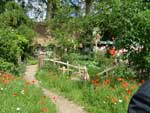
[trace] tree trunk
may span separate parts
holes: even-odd
[[[86,10],[85,8],[86,12],[86,15],[89,14],[92,4],[92,1],[94,0],[85,0]]]
[[[57,5],[56,0],[48,0],[47,5],[47,18],[48,20],[52,18],[54,18],[54,17],[56,14],[57,9]]]

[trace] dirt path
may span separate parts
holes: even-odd
[[[36,86],[41,87],[43,91],[44,95],[50,98],[51,98],[51,99],[54,103],[58,109],[59,113],[88,113],[82,109],[84,108],[78,105],[73,103],[74,102],[69,101],[65,98],[56,94],[57,93],[52,92],[47,89],[44,88],[40,86],[38,81],[36,80],[35,75],[38,69],[38,66],[36,65],[31,65],[26,67],[25,77],[24,77],[26,81],[31,82],[33,82],[34,81]]]

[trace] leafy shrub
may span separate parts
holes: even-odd
[[[129,70],[126,65],[119,65],[118,67],[114,69],[114,71],[115,77],[119,77],[117,78],[122,77],[127,79],[130,78],[135,77],[135,74],[133,70]]]
[[[33,38],[36,34],[35,35],[35,31],[32,30],[34,29],[32,29],[26,25],[23,25],[19,26],[17,30],[20,35],[24,35],[26,39],[30,41],[30,44]]]
[[[20,6],[16,3],[13,1],[9,1],[11,2],[6,3],[5,7],[5,11],[20,10],[23,10],[21,6]]]
[[[25,24],[29,26],[32,26],[32,22],[29,18],[24,12],[24,11],[19,5],[14,2],[8,2],[5,7],[5,12],[3,12],[0,16],[0,22],[3,22],[5,25],[10,26],[15,28],[23,24]]]
[[[0,59],[0,71],[12,73],[13,71],[14,73],[15,67],[13,63],[10,63],[6,61],[1,58]]]
[[[12,30],[14,29],[8,28],[7,29],[5,28],[1,29],[0,30],[0,50],[1,52],[0,57],[6,60],[15,64],[17,64],[18,59],[23,53],[24,47],[28,44],[28,40],[26,40],[24,36],[20,35],[17,34],[16,31]]]
[[[29,52],[29,47],[31,43],[32,39],[35,35],[35,32],[32,30],[33,26],[32,22],[29,18],[25,13],[21,6],[20,6],[14,2],[7,2],[5,6],[5,10],[4,12],[0,14],[0,23],[1,27],[0,32],[0,50],[1,52],[0,57],[3,59],[5,59],[5,61],[10,62],[16,65],[17,63],[18,65],[18,60],[21,56],[23,60],[26,56],[26,52]]]

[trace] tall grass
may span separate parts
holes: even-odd
[[[129,81],[122,78],[114,78],[102,80],[97,77],[89,82],[77,81],[71,81],[67,75],[62,75],[59,71],[46,68],[48,69],[43,69],[38,72],[37,76],[38,80],[40,80],[43,86],[55,91],[60,94],[65,96],[70,99],[73,100],[79,104],[80,104],[85,107],[85,109],[91,113],[127,113],[127,110],[130,99],[133,93],[134,93],[138,86],[138,83],[135,81]]]
[[[0,113],[40,113],[44,112],[51,113],[57,113],[55,106],[52,104],[51,100],[47,97],[43,96],[41,89],[34,86],[34,83],[25,82],[22,77],[15,77],[9,74],[1,74],[0,77],[0,97],[1,95],[0,102]]]

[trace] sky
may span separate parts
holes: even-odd
[[[43,4],[39,3],[41,2],[37,2],[40,0],[34,0],[34,2],[32,4],[33,8],[34,6],[35,8],[34,10],[34,8],[30,10],[27,12],[27,14],[31,19],[35,19],[37,21],[43,21],[46,17],[46,4],[41,3]],[[73,3],[77,5],[79,5],[79,2],[81,2],[81,0],[72,0]],[[82,10],[85,6],[82,2],[80,6],[81,8]],[[40,10],[41,13],[38,15],[36,14],[38,14],[36,10],[35,10],[36,9]],[[30,0],[24,0],[25,4],[28,4],[28,1]],[[76,16],[76,13],[72,13],[74,14],[71,14],[71,16]],[[15,0],[16,2],[19,0]],[[37,17],[36,19],[34,18]]]

